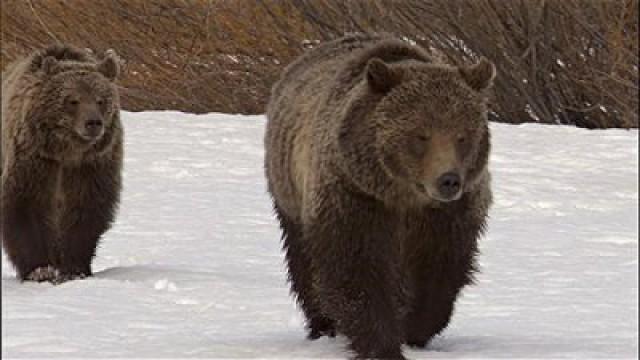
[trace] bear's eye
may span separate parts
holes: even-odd
[[[468,138],[464,135],[458,135],[457,139],[458,143],[462,144],[466,143],[467,139]]]
[[[71,99],[68,101],[69,105],[74,106],[74,107],[79,105],[79,101],[76,99]]]
[[[410,138],[409,143],[409,150],[412,155],[419,157],[423,156],[426,151],[427,144],[429,137],[425,135],[421,134],[420,135],[416,135]]]
[[[99,106],[105,105],[103,104],[105,103],[103,99],[97,99],[96,104],[97,102],[98,107]]]

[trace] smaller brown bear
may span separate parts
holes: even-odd
[[[119,73],[119,60],[112,50],[107,51],[101,59],[96,59],[90,52],[67,45],[53,45],[12,64],[2,73],[2,119],[0,229],[2,244],[9,259],[16,268],[18,278],[23,280],[59,282],[92,275],[91,264],[100,238],[113,222],[120,196],[123,152],[123,131],[120,119],[119,96],[115,81]]]
[[[477,241],[484,230],[491,197],[488,163],[490,142],[487,114],[487,91],[491,86],[495,71],[493,64],[483,59],[473,66],[455,67],[436,62],[422,49],[386,35],[352,35],[318,46],[288,66],[273,89],[267,111],[268,120],[265,138],[265,163],[268,186],[282,230],[292,292],[306,316],[310,339],[344,333],[358,358],[384,358],[403,359],[401,344],[423,347],[448,325],[459,290],[472,282],[476,266]]]

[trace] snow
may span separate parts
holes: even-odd
[[[57,285],[19,283],[4,254],[2,261],[2,357],[19,358],[344,358],[344,338],[306,341],[301,317],[288,293],[279,238],[263,176],[263,145],[264,117],[216,114],[194,115],[171,112],[123,113],[126,130],[125,188],[117,225],[106,234],[94,264],[96,277]],[[493,140],[492,168],[495,197],[488,234],[481,243],[479,284],[464,291],[450,327],[426,351],[405,350],[411,359],[464,358],[637,358],[638,344],[638,131],[615,130],[591,131],[561,126],[492,124]]]

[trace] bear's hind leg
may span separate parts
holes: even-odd
[[[291,292],[295,297],[306,318],[309,339],[314,340],[326,335],[330,337],[335,337],[335,326],[334,321],[326,317],[321,314],[312,290],[311,260],[303,246],[302,242],[302,226],[294,221],[275,205],[275,211],[282,230],[282,236],[283,248],[286,253],[285,257],[288,265],[288,279],[291,285]]]

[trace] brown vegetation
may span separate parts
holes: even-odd
[[[113,48],[127,61],[122,83],[123,107],[130,110],[173,109],[194,112],[262,113],[272,85],[282,68],[308,47],[351,31],[384,31],[403,36],[437,52],[453,63],[472,62],[481,55],[490,58],[498,66],[493,114],[495,120],[515,123],[533,121],[570,124],[591,128],[610,127],[638,127],[638,0],[404,0],[400,1],[366,0],[341,1],[331,0],[122,0],[97,1],[75,0],[2,0],[2,65],[35,48],[58,41],[101,50]]]

